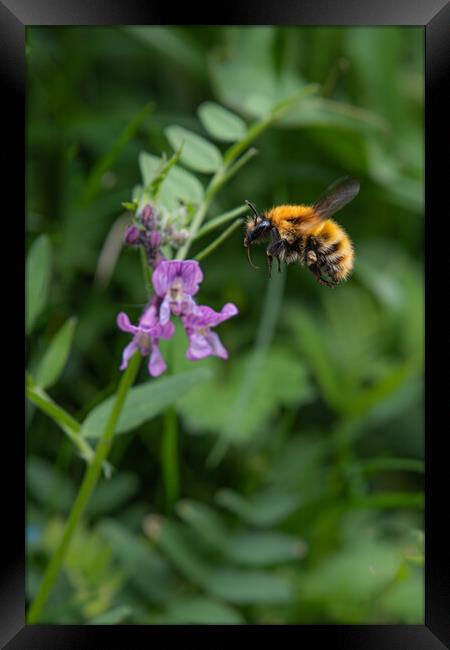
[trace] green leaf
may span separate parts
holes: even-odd
[[[195,176],[180,167],[174,166],[169,171],[162,183],[160,194],[161,201],[164,203],[164,197],[170,195],[180,200],[197,204],[201,202],[204,193],[202,185]],[[150,183],[162,159],[142,151],[139,157],[139,163],[144,183],[146,186]]]
[[[173,191],[177,197],[186,202],[197,204],[202,201],[204,193],[203,187],[197,177],[180,167],[175,166],[171,171],[170,175],[170,185],[173,186]]]
[[[204,560],[198,549],[187,535],[187,531],[179,524],[157,516],[150,515],[144,524],[144,529],[149,537],[157,543],[159,547],[182,575],[191,582],[201,587],[213,595],[228,602],[240,603],[287,602],[291,596],[291,588],[287,581],[269,573],[236,570],[226,567],[214,570]]]
[[[27,334],[31,333],[35,324],[36,320],[46,306],[48,296],[51,274],[52,252],[50,240],[48,236],[44,234],[35,240],[32,245],[28,254],[26,266],[26,330]]]
[[[66,364],[70,351],[77,320],[74,318],[69,318],[53,338],[40,363],[36,373],[36,383],[43,388],[47,388],[53,385],[57,380],[61,374]]]
[[[315,375],[321,390],[322,397],[326,400],[331,407],[339,411],[342,407],[342,403],[345,397],[342,393],[343,386],[339,386],[337,374],[332,362],[323,343],[324,338],[317,326],[313,318],[304,309],[292,309],[288,314],[288,320],[292,327],[298,334],[298,343],[310,366]]]
[[[290,535],[276,531],[258,532],[249,531],[238,533],[231,543],[227,551],[228,558],[238,564],[253,566],[263,566],[281,563],[297,559],[304,556],[306,548],[304,542]]]
[[[301,586],[300,597],[307,601],[318,604],[336,620],[348,623],[365,622],[353,619],[355,615],[361,616],[360,603],[375,597],[382,590],[388,586],[396,574],[401,558],[398,549],[380,540],[374,540],[368,537],[367,533],[361,530],[358,542],[346,546],[332,555],[327,555],[315,570],[304,575]]]
[[[191,393],[188,398],[181,399],[179,408],[187,426],[194,431],[219,433],[235,443],[243,442],[257,435],[269,424],[283,406],[299,406],[312,400],[314,394],[305,369],[299,361],[283,349],[272,349],[262,359],[250,387],[237,416],[229,424],[230,410],[240,398],[241,385],[252,362],[252,352],[235,361],[229,369],[229,374],[225,380],[219,376]],[[252,409],[244,408],[247,403],[254,405]]]
[[[87,511],[90,516],[99,517],[117,510],[136,494],[139,488],[139,480],[135,473],[123,472],[114,476],[110,479],[99,483],[87,507]]]
[[[155,52],[158,57],[169,60],[196,77],[201,79],[205,78],[206,72],[207,71],[200,46],[184,35],[182,29],[170,26],[165,27],[152,26],[131,26],[121,27],[131,36],[140,41]]]
[[[116,434],[128,432],[160,414],[169,406],[177,402],[180,397],[189,391],[195,386],[211,378],[211,374],[206,368],[200,368],[174,376],[150,381],[131,389],[128,394],[117,424]],[[115,398],[112,396],[104,401],[90,412],[82,425],[82,435],[91,438],[99,438],[106,424]]]
[[[119,606],[115,608],[96,617],[89,620],[89,624],[95,624],[97,625],[102,624],[107,625],[111,625],[124,622],[132,613],[132,608],[125,606]]]
[[[223,603],[203,597],[191,595],[179,598],[171,602],[167,610],[160,616],[158,616],[154,622],[160,624],[195,624],[199,625],[206,624],[213,624],[217,625],[226,624],[238,624],[245,623],[245,620],[240,613],[236,610]]]
[[[298,74],[285,66],[281,66],[279,72],[274,67],[273,52],[277,38],[277,31],[274,27],[258,26],[250,29],[240,28],[234,28],[232,32],[227,34],[227,50],[228,56],[223,56],[223,51],[217,48],[211,52],[209,63],[210,74],[216,95],[222,102],[236,110],[254,117],[260,117],[266,114],[278,101],[280,97],[285,97],[297,91],[304,83]]]
[[[183,144],[183,149],[181,155],[181,161],[187,166],[196,171],[207,173],[213,173],[218,169],[222,161],[222,157],[218,148],[213,144],[204,138],[195,133],[177,125],[173,125],[165,128],[165,133],[173,149],[178,150]]]
[[[317,499],[326,489],[328,471],[327,462],[328,457],[331,452],[329,441],[321,435],[313,435],[303,428],[301,436],[297,436],[288,440],[282,439],[279,453],[269,469],[267,475],[267,480],[283,489],[299,492],[306,501]],[[287,421],[288,428],[293,424],[292,416]]]
[[[27,461],[27,488],[32,500],[39,503],[46,508],[50,505],[58,511],[67,512],[71,507],[75,498],[75,488],[67,475],[65,476],[59,474],[53,465],[47,461],[36,456],[31,456]]]
[[[204,586],[208,580],[211,572],[210,566],[206,564],[198,549],[186,535],[187,529],[178,523],[156,515],[149,515],[144,521],[143,527],[146,534],[151,540],[155,542],[163,553],[174,566],[178,572],[184,576],[187,580],[199,586]]]
[[[226,601],[238,604],[287,603],[293,598],[292,586],[288,580],[271,573],[265,572],[248,571],[228,568],[214,571],[209,580],[206,587],[210,592]]]
[[[25,382],[26,388],[33,389],[36,385],[36,383],[33,377],[29,371],[25,370]]]
[[[298,494],[283,492],[272,488],[263,492],[259,492],[251,499],[246,499],[236,492],[229,489],[225,489],[219,490],[215,497],[216,502],[229,510],[248,523],[260,527],[267,527],[272,526],[283,520],[299,507],[301,500]]]
[[[404,364],[396,367],[391,371],[385,374],[381,379],[368,389],[362,390],[354,399],[348,409],[351,416],[360,416],[371,410],[376,410],[379,405],[384,408],[388,399],[397,393],[412,375],[415,369],[412,364]]]
[[[159,164],[151,180],[146,188],[144,188],[144,191],[149,193],[152,199],[156,199],[160,192],[163,181],[171,170],[179,160],[181,153],[181,147],[167,160],[166,154],[163,154],[159,162]]]
[[[122,204],[121,205],[126,209],[134,213],[136,210],[138,206],[138,202],[136,201],[132,202],[122,202]]]
[[[117,559],[124,568],[127,575],[137,589],[148,599],[152,602],[159,603],[164,602],[169,598],[173,579],[166,561],[145,541],[137,538],[129,533],[127,529],[115,521],[111,520],[104,520],[98,527],[99,532],[106,541]]]
[[[389,620],[396,623],[422,625],[424,624],[424,614],[425,610],[423,580],[423,575],[422,571],[415,571],[407,580],[397,581],[388,588],[384,596],[382,596],[381,603],[383,610],[388,613]]]
[[[221,106],[213,102],[204,102],[199,107],[197,112],[204,127],[212,137],[220,141],[231,142],[237,141],[245,135],[247,128],[246,124],[240,117]]]
[[[202,503],[189,500],[183,500],[178,503],[176,509],[181,519],[186,522],[205,544],[214,550],[225,551],[228,547],[230,539],[230,534],[220,516],[214,509]]]

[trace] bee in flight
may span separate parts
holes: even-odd
[[[330,218],[352,200],[359,193],[360,185],[356,178],[344,177],[329,186],[322,197],[312,205],[282,205],[260,214],[252,202],[245,201],[255,215],[247,219],[244,245],[247,249],[249,262],[253,266],[250,255],[250,248],[253,243],[259,243],[271,239],[266,251],[270,278],[273,258],[277,259],[279,272],[281,262],[290,263],[297,262],[306,266],[320,284],[335,287],[338,283],[347,278],[353,267],[354,254],[352,242],[342,227]]]

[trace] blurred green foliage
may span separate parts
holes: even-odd
[[[44,412],[27,403],[28,482],[28,600],[34,597],[80,483],[85,464],[68,440],[102,414],[100,403],[115,392],[124,337],[116,330],[115,315],[125,309],[135,321],[148,298],[137,254],[120,246],[128,216],[121,204],[139,195],[140,175],[152,174],[162,151],[169,157],[189,130],[195,133],[162,184],[167,201],[199,201],[229,142],[243,137],[249,124],[265,116],[274,105],[314,82],[320,93],[306,97],[255,142],[258,152],[214,198],[208,214],[211,219],[251,199],[261,210],[277,203],[312,202],[332,180],[348,173],[361,179],[361,193],[338,218],[354,240],[357,259],[352,279],[333,291],[318,285],[305,269],[290,267],[271,280],[248,266],[238,229],[203,262],[202,302],[217,308],[229,300],[237,304],[241,315],[222,326],[221,335],[230,353],[230,361],[206,360],[194,366],[184,358],[185,336],[178,329],[171,353],[174,376],[152,392],[152,382],[135,388],[111,454],[112,478],[100,481],[44,613],[46,623],[423,623],[423,614],[423,126],[423,30],[414,28],[281,28],[195,27],[55,28],[27,29],[28,85],[27,115],[28,349],[29,386]],[[174,509],[164,496],[161,445],[166,407],[174,397],[180,438],[180,494]],[[61,425],[65,438],[51,418],[54,402],[72,414]],[[214,239],[215,233],[193,243],[192,256]],[[87,460],[96,437],[89,437],[78,449]],[[183,165],[198,172],[196,179]]]

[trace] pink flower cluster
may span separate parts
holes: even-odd
[[[151,376],[158,376],[166,370],[167,366],[159,349],[159,339],[171,339],[176,328],[171,320],[171,315],[180,316],[189,341],[186,357],[194,361],[213,355],[224,359],[228,359],[228,354],[217,333],[210,329],[238,313],[237,307],[231,303],[225,304],[221,311],[217,312],[205,305],[197,305],[193,297],[198,292],[199,286],[203,279],[203,273],[198,262],[193,260],[183,261],[161,260],[153,271],[152,281],[155,292],[150,303],[141,317],[137,326],[132,325],[126,313],[122,312],[117,316],[117,325],[123,331],[132,334],[132,341],[124,348],[120,370],[125,369],[132,354],[138,349],[143,356],[149,356],[148,369]]]

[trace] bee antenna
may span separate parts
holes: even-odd
[[[256,226],[256,221],[258,216],[259,216],[258,212],[254,204],[251,202],[247,200],[245,200],[245,202],[250,208],[253,212],[255,216],[255,220],[254,222]]]
[[[255,266],[253,262],[252,261],[251,257],[250,246],[248,246],[247,249],[247,254],[250,265],[255,269],[259,269],[260,267]]]

